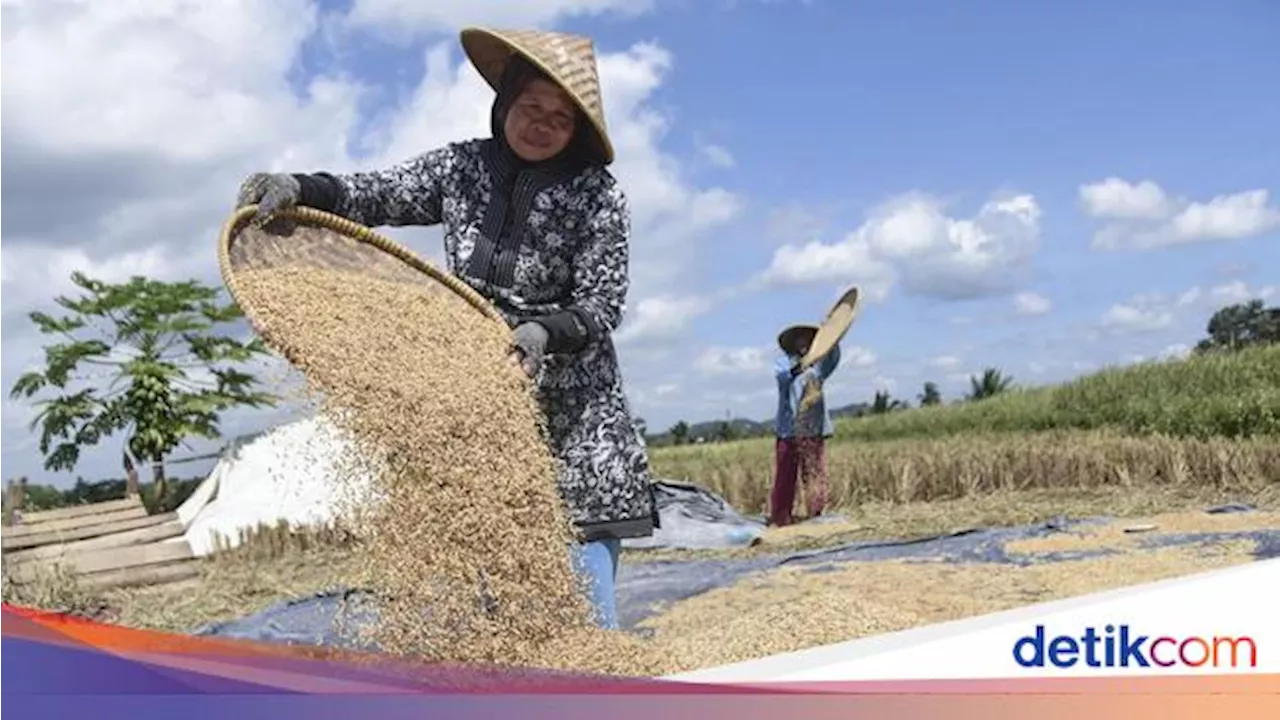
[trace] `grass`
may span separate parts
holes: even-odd
[[[1271,438],[1241,440],[1127,436],[1107,431],[1055,431],[1051,432],[972,435],[862,443],[838,439],[828,445],[826,460],[832,506],[855,507],[868,503],[906,503],[951,500],[991,493],[1042,489],[1130,487],[1212,488],[1253,493],[1280,479],[1280,444]],[[773,443],[768,439],[678,448],[654,452],[653,466],[658,476],[696,482],[724,496],[735,508],[748,513],[764,513],[772,480]]]
[[[826,452],[832,504],[854,508],[865,503],[942,501],[982,494],[1034,489],[1118,487],[1209,487],[1249,492],[1280,478],[1280,344],[1228,354],[1215,354],[1108,369],[1055,387],[1009,391],[989,399],[839,420]],[[650,459],[657,475],[705,484],[745,512],[763,513],[773,473],[773,439],[766,438],[724,443],[656,448]]]
[[[1013,390],[979,402],[964,402],[840,420],[835,435],[840,440],[872,441],[913,438],[930,438],[975,433],[1110,429],[1138,435],[1153,434],[1198,438],[1219,437],[1240,438],[1280,434],[1280,344],[1247,349],[1230,355],[1216,354],[1112,368],[1060,385],[1035,389]]]

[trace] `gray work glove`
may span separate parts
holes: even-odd
[[[237,209],[250,205],[257,204],[258,210],[252,222],[260,226],[266,223],[274,213],[296,206],[301,198],[301,186],[297,179],[288,174],[278,174],[256,173],[248,177],[240,186],[237,198]]]
[[[549,337],[547,330],[537,322],[527,322],[517,326],[514,331],[513,354],[513,359],[519,362],[526,374],[531,378],[535,377],[541,367],[545,355],[546,347]]]

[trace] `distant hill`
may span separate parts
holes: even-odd
[[[743,418],[734,418],[726,420],[703,421],[688,423],[688,429],[686,443],[710,442],[767,436],[773,433],[774,419],[770,418],[760,421]],[[863,402],[834,408],[830,411],[833,418],[860,416],[866,412],[871,404]],[[661,432],[646,434],[646,441],[650,446],[659,447],[675,444],[669,428],[668,428]],[[727,422],[729,432],[724,431]]]

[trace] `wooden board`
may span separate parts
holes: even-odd
[[[86,515],[65,519],[38,523],[34,525],[20,524],[7,529],[4,534],[7,537],[19,537],[27,535],[57,531],[65,531],[85,527],[134,519],[147,516],[148,512],[143,506],[139,505],[135,507],[122,509],[106,513]]]
[[[32,525],[46,522],[99,514],[143,506],[141,500],[138,496],[129,498],[44,511],[22,513],[21,526]]]
[[[56,563],[75,574],[84,575],[168,563],[195,558],[187,542],[162,542],[149,544],[68,553],[60,556],[30,560],[16,564],[12,570],[12,578],[21,582],[37,577],[42,570],[50,567],[50,563]]]
[[[200,574],[200,561],[193,559],[168,564],[141,566],[90,574],[79,578],[80,587],[89,592],[100,592],[111,589],[142,586],[158,585],[198,578]]]
[[[11,551],[5,554],[6,558],[19,562],[26,560],[56,557],[64,554],[116,547],[122,547],[157,542],[180,536],[185,532],[180,522],[174,521],[160,525],[110,534],[94,538],[66,543],[48,545],[20,550]]]
[[[6,532],[0,540],[0,550],[14,550],[37,547],[57,543],[63,543],[109,535],[115,533],[160,525],[177,520],[175,513],[162,513],[124,521],[88,526],[65,531],[57,531],[12,537]]]

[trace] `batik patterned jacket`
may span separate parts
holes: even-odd
[[[485,226],[497,169],[488,139],[450,144],[386,170],[327,176],[339,181],[333,212],[370,227],[442,225],[447,269],[492,301],[513,327],[525,318],[550,316],[571,317],[584,341],[570,351],[555,354],[553,345],[535,382],[547,421],[551,448],[561,463],[560,489],[571,515],[588,540],[651,535],[657,519],[645,446],[633,423],[610,333],[620,324],[628,287],[629,208],[621,190],[607,169],[592,167],[569,176],[522,183],[510,197],[508,212],[489,214],[508,218],[501,230]]]

